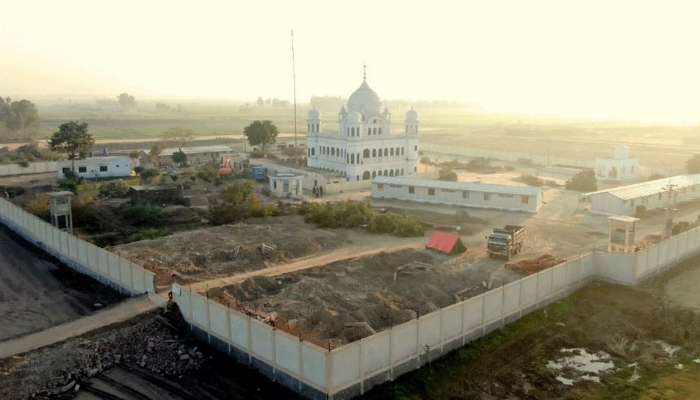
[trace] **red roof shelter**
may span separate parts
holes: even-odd
[[[425,248],[447,254],[454,254],[462,252],[466,250],[466,248],[458,235],[446,232],[434,231]]]

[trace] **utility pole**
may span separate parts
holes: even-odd
[[[291,51],[292,55],[293,89],[293,101],[294,123],[294,144],[295,150],[297,147],[297,111],[296,90],[296,86],[295,63],[294,40],[293,30],[291,30]]]
[[[668,198],[666,210],[665,223],[663,234],[663,238],[668,238],[672,236],[673,222],[673,212],[674,200],[673,191],[678,185],[670,183],[664,187],[668,193]]]

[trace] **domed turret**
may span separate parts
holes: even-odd
[[[406,113],[406,122],[417,122],[418,120],[418,115],[416,111],[412,108]]]
[[[418,124],[419,126],[418,116],[417,112],[412,108],[406,113],[405,122],[405,133],[410,134],[417,135],[418,131]]]
[[[348,100],[348,111],[350,112],[355,111],[361,113],[366,118],[381,114],[381,102],[379,97],[375,91],[368,86],[366,79],[366,69],[365,69],[361,86],[352,93]]]
[[[320,114],[319,110],[314,107],[308,113],[308,119],[311,120],[320,120]]]

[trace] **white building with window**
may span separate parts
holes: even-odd
[[[67,160],[59,161],[57,167],[57,175],[59,179],[65,179],[67,174],[71,171],[74,165],[76,175],[82,178],[90,179],[120,177],[129,177],[132,171],[132,160],[127,156],[107,156],[103,157],[93,157],[76,160]]]
[[[403,128],[400,132],[392,133],[391,114],[385,106],[382,110],[382,103],[376,92],[368,86],[365,74],[362,84],[348,99],[347,106],[342,107],[338,115],[338,131],[323,131],[320,112],[315,109],[309,110],[307,122],[307,166],[342,174],[347,181],[368,181],[377,176],[408,176],[416,174],[418,158],[418,134],[419,122],[417,112],[412,109],[406,113]]]
[[[536,213],[542,205],[542,191],[539,187],[486,184],[475,182],[460,182],[423,179],[412,177],[388,177],[382,176],[374,179],[372,183],[372,198],[379,199],[389,199],[467,207],[529,212]]]

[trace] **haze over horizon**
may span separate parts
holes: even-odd
[[[311,95],[348,96],[362,81],[362,64],[368,64],[368,82],[383,99],[450,100],[480,104],[488,110],[601,119],[697,123],[700,119],[700,59],[696,41],[700,36],[700,3],[689,1],[648,2],[632,1],[470,1],[460,2],[436,1],[424,4],[319,1],[238,3],[212,0],[187,3],[125,1],[112,3],[77,0],[58,2],[32,0],[5,5],[0,34],[0,96],[94,95],[112,97],[125,90],[139,98],[173,98],[253,100],[259,96],[292,99],[290,29],[295,30],[298,100],[307,102]]]

